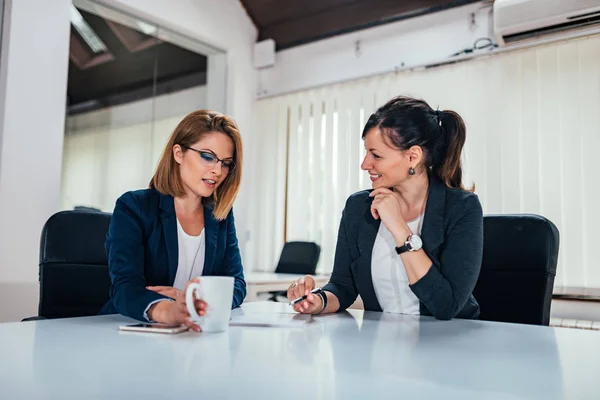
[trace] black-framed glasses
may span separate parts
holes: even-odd
[[[218,158],[213,152],[206,150],[198,150],[186,145],[180,145],[183,147],[198,153],[200,157],[203,164],[209,167],[213,167],[219,162],[221,162],[222,168],[228,171],[228,173],[234,170],[236,165],[234,161],[230,160],[223,160]]]

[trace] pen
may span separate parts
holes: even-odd
[[[299,302],[307,299],[307,296],[305,295],[303,296],[298,298],[291,301],[290,301],[289,305],[293,306]],[[321,288],[316,288],[309,292],[313,294],[318,294],[321,290]]]

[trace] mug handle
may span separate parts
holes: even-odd
[[[203,317],[198,314],[194,306],[194,291],[196,290],[199,295],[197,298],[201,298],[203,297],[200,284],[195,282],[191,282],[188,286],[186,293],[186,305],[189,313],[191,317],[191,320],[197,322],[202,321]]]

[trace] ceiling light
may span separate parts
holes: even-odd
[[[144,22],[138,21],[135,22],[138,27],[144,34],[153,36],[156,35],[157,28],[151,25]]]
[[[71,15],[71,22],[77,31],[81,36],[94,53],[100,53],[105,52],[108,50],[106,46],[99,37],[92,29],[84,19],[80,12],[79,12],[75,6],[71,5],[70,13]]]

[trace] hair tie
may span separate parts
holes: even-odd
[[[442,124],[441,116],[442,110],[441,112],[438,108],[435,112],[437,120],[438,120],[438,124],[441,128]]]

